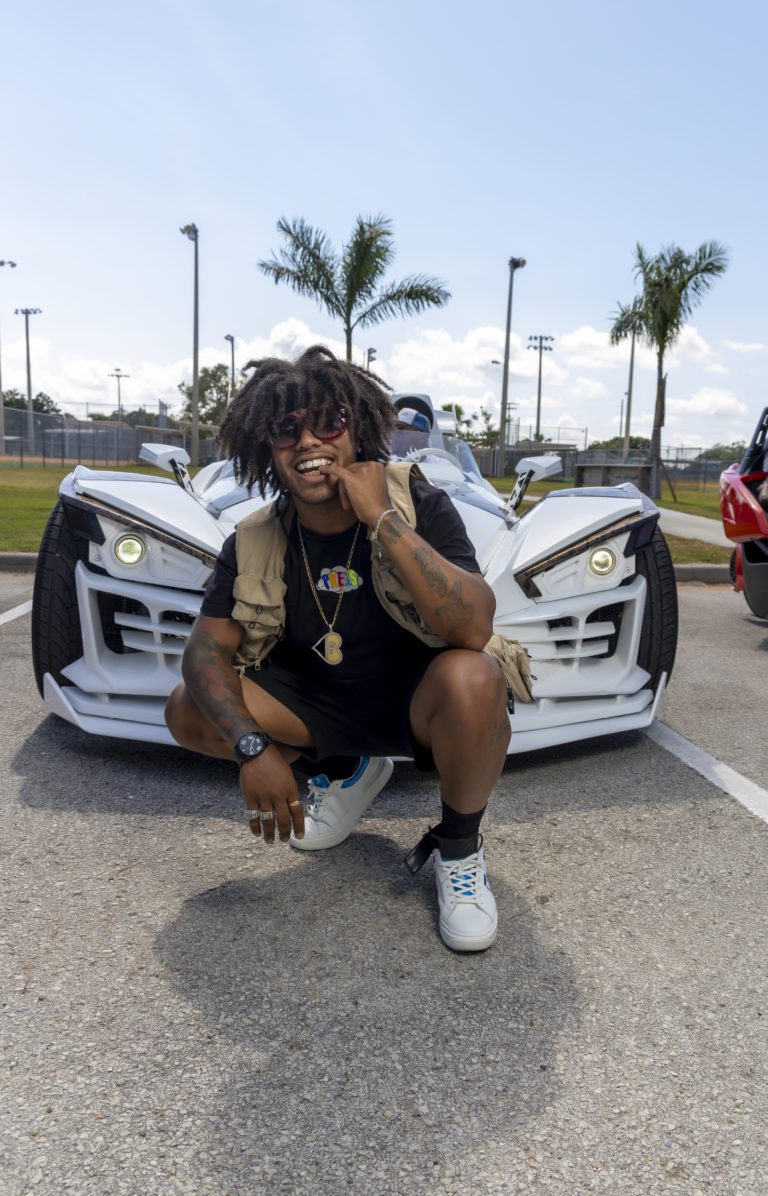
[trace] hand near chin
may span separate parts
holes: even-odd
[[[347,509],[351,508],[359,520],[371,527],[375,527],[380,515],[392,505],[387,485],[384,465],[378,462],[356,462],[345,467],[334,462],[327,466],[321,466],[320,471],[323,475],[337,478],[339,485],[339,495],[342,505]]]

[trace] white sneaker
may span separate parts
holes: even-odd
[[[364,756],[350,778],[331,782],[324,774],[309,779],[309,801],[305,809],[304,838],[298,839],[291,831],[290,844],[299,850],[320,850],[339,845],[349,836],[363,813],[386,784],[393,772],[393,761],[387,757],[375,758]]]
[[[496,939],[498,920],[495,900],[489,886],[483,849],[479,847],[477,851],[462,859],[443,859],[437,847],[433,853],[439,910],[439,931],[444,944],[456,951],[466,952],[486,950]]]

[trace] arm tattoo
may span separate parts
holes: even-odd
[[[243,734],[254,729],[255,722],[245,707],[240,680],[232,665],[232,652],[218,643],[212,635],[196,630],[188,645],[183,662],[183,674],[187,688],[195,703],[202,712],[227,740],[234,743]]]
[[[449,582],[436,559],[436,554],[430,549],[419,548],[414,553],[414,558],[429,588],[435,592],[438,597],[447,600],[434,608],[434,617],[444,622],[444,634],[447,639],[472,621],[475,616],[474,607],[463,600],[461,579],[456,579],[453,583]]]
[[[396,543],[401,537],[403,533],[403,523],[399,516],[396,516],[392,519],[388,519],[381,522],[378,538],[383,547],[388,547]]]

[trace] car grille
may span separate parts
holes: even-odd
[[[644,578],[635,576],[629,584],[624,584],[611,592],[610,597],[618,600],[606,603],[606,592],[576,596],[556,602],[536,602],[517,617],[511,613],[496,629],[527,647],[536,681],[534,688],[536,698],[573,699],[620,692],[633,692],[638,688],[637,655],[646,591]]]

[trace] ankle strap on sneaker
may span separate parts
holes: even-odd
[[[442,854],[447,851],[451,857],[462,859],[478,851],[482,843],[482,835],[476,835],[461,839],[449,838],[437,835],[430,828],[407,856],[403,859],[407,867],[414,875],[420,870],[430,857],[434,849],[439,849]]]

